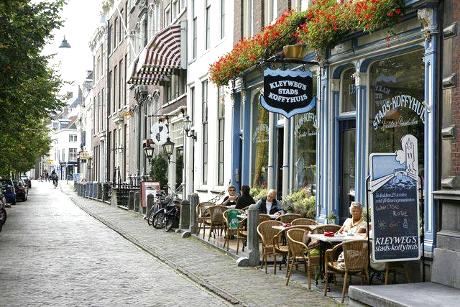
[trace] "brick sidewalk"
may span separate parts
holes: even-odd
[[[77,196],[70,185],[63,184],[61,187],[77,206],[115,231],[130,241],[154,256],[180,273],[185,275],[199,284],[234,304],[253,306],[331,306],[338,305],[335,301],[322,295],[316,291],[308,290],[305,284],[293,282],[286,288],[284,274],[276,275],[266,274],[261,270],[249,267],[237,267],[234,259],[220,251],[209,246],[195,238],[184,239],[178,234],[154,229],[145,222],[140,214],[124,210],[99,202]]]

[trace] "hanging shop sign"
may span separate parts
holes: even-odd
[[[260,97],[260,104],[268,111],[281,114],[288,118],[292,117],[294,115],[308,112],[316,106],[316,96],[313,98],[313,84],[312,73],[308,71],[277,70],[267,69],[264,72],[264,93]]]
[[[417,140],[415,136],[407,134],[401,138],[402,150],[398,150],[394,153],[374,153],[370,155],[370,204],[372,227],[372,256],[375,262],[417,260],[421,256],[419,231],[420,227],[419,215],[418,164]]]
[[[381,103],[381,106],[374,116],[374,119],[372,123],[374,129],[378,129],[379,127],[386,128],[392,128],[406,126],[417,125],[418,121],[417,116],[409,119],[404,119],[400,116],[399,111],[402,108],[406,108],[412,110],[419,117],[423,124],[425,123],[426,108],[424,103],[409,95],[398,95],[391,98],[383,100]],[[389,121],[387,120],[391,117],[397,117]]]
[[[169,133],[167,125],[163,123],[156,123],[151,126],[151,138],[155,144],[160,145],[160,146],[166,143],[168,136],[169,138]]]

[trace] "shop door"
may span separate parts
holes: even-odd
[[[277,186],[277,199],[281,199],[282,198],[283,176],[283,161],[284,155],[283,157],[284,147],[284,128],[278,128],[278,134],[277,155]]]
[[[355,157],[356,131],[356,124],[355,120],[347,120],[345,121],[340,121],[339,126],[339,161],[340,165],[339,170],[339,221],[341,225],[349,215],[349,206],[352,200],[354,202],[355,194],[355,168],[356,164]]]

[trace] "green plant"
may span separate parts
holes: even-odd
[[[152,164],[150,174],[153,180],[160,183],[160,187],[163,187],[167,185],[168,181],[168,176],[167,178],[168,170],[168,163],[167,158],[163,155],[165,154],[159,154],[152,159]]]
[[[337,217],[332,211],[327,217],[328,223],[335,223],[336,221]]]
[[[283,206],[286,211],[299,214],[305,217],[310,218],[315,218],[316,214],[316,201],[315,196],[311,195],[307,189],[303,188],[284,197],[283,202]]]
[[[250,189],[250,194],[254,199],[256,202],[263,197],[267,196],[267,189],[258,187],[254,187]]]

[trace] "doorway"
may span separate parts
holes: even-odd
[[[355,200],[355,188],[356,152],[356,122],[354,118],[353,120],[345,120],[339,122],[339,223],[342,224],[349,215],[349,206],[351,202]]]

